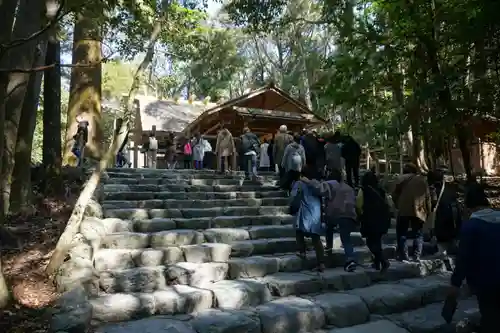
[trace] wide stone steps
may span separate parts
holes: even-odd
[[[104,217],[109,218],[118,218],[126,220],[134,220],[160,218],[189,218],[212,217],[224,216],[269,215],[287,215],[289,208],[288,206],[257,206],[253,207],[241,206],[232,206],[230,207],[194,208],[176,209],[154,209],[138,208],[104,209]]]
[[[263,198],[259,199],[255,198],[241,199],[221,199],[203,200],[171,199],[167,200],[157,199],[135,200],[104,200],[101,205],[103,209],[130,208],[166,209],[180,209],[193,208],[202,209],[220,207],[244,206],[249,207],[276,206],[286,206],[290,200],[285,197],[277,197],[275,198]]]
[[[93,320],[99,333],[134,333],[140,331],[151,333],[370,333],[378,331],[389,333],[436,333],[448,328],[440,317],[441,307],[449,287],[449,276],[442,261],[428,256],[419,263],[403,263],[395,261],[395,230],[391,229],[383,239],[385,256],[391,259],[391,266],[387,272],[381,273],[370,268],[371,256],[360,233],[355,232],[350,235],[360,267],[354,272],[343,271],[344,255],[339,236],[335,234],[333,252],[327,259],[327,271],[320,273],[311,270],[317,265],[314,251],[309,251],[303,260],[296,255],[294,218],[288,214],[288,197],[277,187],[274,173],[261,174],[260,184],[245,180],[242,172],[223,175],[211,171],[128,169],[108,169],[102,187],[101,198],[107,233],[101,240],[101,248],[95,254],[95,268],[99,273],[99,293],[91,299]],[[465,297],[456,313],[456,320],[477,316],[477,303]],[[424,256],[435,252],[434,246],[425,242]]]
[[[160,200],[218,200],[241,199],[254,199],[275,198],[286,197],[286,193],[280,190],[270,191],[249,191],[243,192],[239,191],[233,192],[174,192],[167,191],[165,192],[135,191],[125,190],[127,191],[115,192],[105,192],[103,195],[103,200],[151,200],[155,199]]]
[[[417,308],[423,305],[443,300],[448,289],[449,277],[442,272],[443,268],[437,261],[428,261],[421,265],[395,263],[385,274],[369,269],[360,269],[352,273],[347,273],[341,269],[329,269],[320,274],[309,271],[293,273],[278,273],[259,278],[251,278],[235,280],[222,280],[195,287],[184,285],[176,285],[170,286],[154,279],[157,275],[152,275],[151,279],[142,281],[142,285],[150,287],[139,291],[132,289],[115,294],[104,294],[92,300],[94,319],[100,321],[120,321],[133,319],[148,315],[172,315],[184,313],[191,314],[212,308],[231,310],[246,309],[250,307],[257,307],[254,311],[278,304],[293,308],[293,304],[287,302],[293,299],[299,303],[306,301],[312,306],[306,313],[318,306],[324,319],[318,322],[319,326],[310,328],[320,328],[327,324],[339,327],[361,324],[369,320],[371,314],[383,315]],[[346,318],[335,312],[344,311],[356,298],[366,307],[363,316],[350,315],[351,319]],[[440,274],[428,277],[424,280],[417,278],[433,274]],[[273,315],[285,315],[283,309]],[[293,331],[301,333],[296,326]],[[301,294],[303,298],[295,297]],[[324,315],[327,310],[329,315]]]
[[[255,182],[239,177],[224,178],[211,176],[206,177],[208,178],[143,178],[143,179],[135,177],[121,178],[111,178],[104,180],[104,184],[110,184],[141,185],[139,184],[148,185],[178,185],[178,184],[194,186],[232,186],[255,185],[257,184]],[[264,177],[260,179],[260,183],[267,185],[276,185],[276,177]]]
[[[103,187],[104,192],[126,192],[124,191],[141,192],[147,191],[152,192],[242,192],[265,191],[275,191],[279,190],[279,187],[269,184],[254,184],[256,183],[245,185],[199,185],[177,184],[165,185],[147,184],[143,184],[138,184],[133,185],[119,184],[104,184]]]

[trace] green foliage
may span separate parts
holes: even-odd
[[[103,64],[102,71],[103,80],[102,85],[103,98],[107,99],[114,98],[120,99],[123,94],[127,94],[132,84],[133,80],[134,72],[135,68],[130,64],[124,63],[118,60],[114,60]]]

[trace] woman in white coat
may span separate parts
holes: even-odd
[[[193,146],[192,150],[193,154],[194,165],[195,169],[199,169],[198,170],[203,168],[203,160],[206,152],[213,150],[209,142],[203,138],[200,134],[197,134],[192,145]]]
[[[260,163],[259,165],[261,170],[265,171],[269,171],[271,165],[270,164],[270,158],[268,152],[268,150],[269,144],[267,139],[266,138],[262,144],[261,143],[260,150]]]

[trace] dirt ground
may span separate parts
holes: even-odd
[[[2,250],[2,254],[4,273],[12,290],[14,301],[12,306],[0,311],[0,332],[11,333],[43,333],[48,332],[48,320],[47,309],[59,296],[52,282],[47,279],[44,271],[57,240],[62,232],[71,213],[72,207],[76,199],[76,194],[69,197],[49,198],[40,199],[36,206],[37,215],[28,216],[18,216],[10,218],[7,225],[12,230],[20,244]],[[494,206],[500,208],[500,180],[489,180],[487,184],[487,191]]]

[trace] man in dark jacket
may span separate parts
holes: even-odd
[[[465,205],[472,213],[468,221],[464,222],[461,229],[459,246],[455,269],[451,279],[452,288],[450,297],[458,297],[462,282],[466,279],[471,290],[477,297],[481,319],[481,333],[493,333],[499,331],[498,318],[500,311],[500,251],[497,246],[500,242],[500,212],[491,209],[487,198],[481,185],[477,183],[468,184],[465,196]]]
[[[252,133],[248,127],[245,127],[243,131],[244,133],[241,137],[241,150],[243,155],[245,175],[249,178],[256,180],[257,176],[257,153],[260,147],[260,141],[258,137],[253,133]]]
[[[342,140],[342,156],[345,160],[346,182],[352,187],[359,187],[359,168],[360,162],[361,148],[359,144],[349,135],[345,135]],[[334,136],[338,136],[337,132]]]
[[[317,137],[315,133],[311,131],[305,131],[305,134],[301,137],[302,146],[304,147],[306,156],[306,163],[310,168],[311,171],[315,173],[315,178],[317,179],[321,178],[319,172],[321,168],[322,164],[324,160],[324,150],[320,148],[320,144]]]

